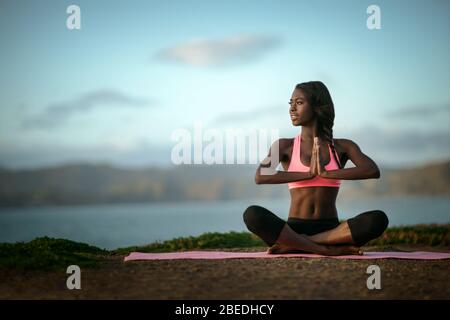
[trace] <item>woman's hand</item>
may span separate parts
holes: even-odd
[[[322,162],[320,149],[319,138],[317,137],[314,138],[313,151],[313,155],[315,162],[314,169],[316,173],[316,175],[322,176],[326,171],[325,167],[321,164],[324,162]]]
[[[310,172],[312,177],[315,177],[317,174],[318,176],[317,162],[318,164],[317,157],[317,149],[316,138],[314,138],[312,153],[310,163]]]

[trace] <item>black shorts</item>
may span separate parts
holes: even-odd
[[[294,231],[300,234],[312,235],[323,232],[328,230],[333,229],[339,225],[340,223],[337,217],[336,218],[322,219],[305,219],[288,217],[287,223]]]
[[[286,221],[282,219],[264,207],[253,205],[244,210],[243,218],[245,223],[250,231],[257,235],[269,246],[275,244],[278,237],[286,223],[296,232],[300,234],[312,235],[336,228],[340,223],[337,217],[326,219],[312,219],[290,218]],[[378,237],[384,232],[388,225],[388,219],[385,213],[380,210],[371,210],[362,213],[352,218],[347,220],[354,244],[358,246],[362,246],[369,241]]]

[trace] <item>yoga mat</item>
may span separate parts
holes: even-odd
[[[248,258],[324,258],[347,259],[361,260],[380,259],[385,259],[389,258],[398,259],[435,260],[440,259],[450,259],[450,253],[440,252],[426,252],[422,251],[412,252],[366,252],[362,255],[323,256],[316,254],[299,253],[279,254],[269,254],[265,252],[236,252],[214,251],[185,251],[183,252],[149,253],[132,252],[124,258],[124,261],[141,260],[162,260],[185,259],[225,259]]]

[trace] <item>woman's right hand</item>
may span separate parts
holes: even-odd
[[[317,160],[318,154],[317,150],[318,151],[317,145],[318,141],[317,138],[314,138],[312,153],[310,163],[310,173],[312,178],[318,175],[318,169],[317,165],[318,161]]]

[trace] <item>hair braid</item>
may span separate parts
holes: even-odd
[[[317,135],[328,142],[331,147],[333,156],[338,164],[340,170],[342,167],[339,157],[334,144],[333,134],[334,118],[335,118],[334,105],[330,94],[326,86],[321,81],[311,81],[308,82],[297,84],[295,88],[303,91],[315,114],[317,121]]]

